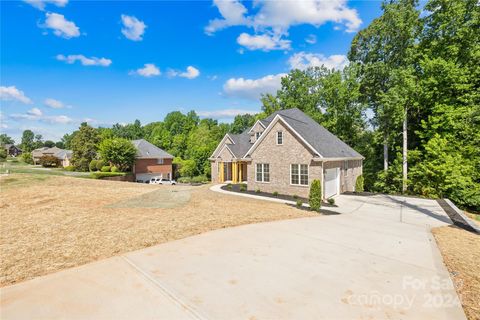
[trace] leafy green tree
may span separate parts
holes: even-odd
[[[34,147],[34,149],[40,148],[44,146],[43,137],[41,134],[35,134]]]
[[[114,138],[112,139],[107,139],[102,141],[99,146],[99,152],[103,160],[118,168],[123,171],[130,169],[135,161],[136,153],[137,151],[133,144],[129,140],[122,138]]]
[[[2,146],[6,144],[13,144],[15,143],[13,139],[9,136],[6,134],[0,134],[0,146]]]
[[[192,159],[184,160],[178,157],[176,157],[173,162],[176,166],[179,173],[181,177],[192,177],[196,174],[197,170],[195,160]]]
[[[66,148],[64,142],[62,141],[59,141],[55,142],[55,145],[57,148],[64,149]]]
[[[50,148],[55,146],[55,142],[54,142],[50,140],[46,140],[43,144],[44,147],[48,147]]]
[[[0,161],[5,161],[7,157],[7,152],[4,148],[0,148]]]
[[[21,148],[23,152],[30,152],[34,149],[34,140],[35,136],[33,132],[32,131],[27,129],[28,130],[24,130],[22,134],[21,144]]]
[[[21,157],[22,161],[28,164],[32,164],[34,163],[33,160],[32,154],[29,152],[23,152],[21,155]]]
[[[72,159],[72,163],[76,170],[81,171],[88,171],[90,163],[92,159],[96,158],[97,152],[98,143],[100,142],[100,138],[97,130],[90,126],[84,121],[80,126],[79,130],[75,133],[70,143],[70,146],[73,152]]]
[[[232,124],[230,132],[237,134],[244,132],[247,128],[249,128],[253,126],[256,120],[254,115],[248,114],[243,114],[239,115],[236,115]]]

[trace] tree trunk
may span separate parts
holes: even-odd
[[[407,152],[408,154],[407,138],[408,140],[407,133],[408,135],[407,128],[407,108],[405,108],[404,118],[403,123],[403,177],[402,188],[402,192],[405,193],[407,189],[407,185],[408,167]]]
[[[387,171],[388,169],[388,139],[386,133],[384,136],[384,145],[383,143],[384,151],[384,171]]]

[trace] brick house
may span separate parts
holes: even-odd
[[[43,147],[36,149],[31,152],[32,154],[33,161],[35,165],[39,164],[40,162],[41,157],[46,156],[53,156],[60,160],[60,165],[64,167],[69,166],[74,151],[62,149],[55,146],[50,148],[48,147]]]
[[[22,150],[18,147],[13,144],[6,144],[3,146],[5,150],[9,156],[16,157],[22,154]]]
[[[134,173],[136,181],[148,181],[153,177],[159,177],[168,179],[172,179],[173,168],[172,163],[174,157],[163,150],[143,139],[131,141],[137,150],[137,155],[132,172]]]
[[[325,199],[346,191],[354,191],[356,178],[362,174],[363,156],[357,152],[297,108],[275,112],[265,119],[257,121],[251,128],[240,134],[226,134],[210,158],[212,182],[221,183],[229,181],[233,183],[246,182],[248,191],[259,189],[265,192],[295,195],[302,197],[308,197],[310,183],[315,179],[320,179]]]

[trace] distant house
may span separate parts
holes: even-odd
[[[172,179],[173,169],[172,163],[174,157],[168,153],[143,139],[131,141],[137,150],[136,159],[132,170],[137,181],[148,181],[153,177],[159,177],[168,179]]]
[[[265,119],[257,121],[251,128],[240,134],[226,134],[210,158],[212,181],[219,183],[228,181],[233,183],[246,182],[248,190],[260,190],[265,192],[295,195],[308,198],[310,184],[315,179],[320,179],[325,199],[343,192],[355,190],[355,183],[358,176],[362,174],[363,156],[298,109],[294,108],[275,112]]]
[[[6,144],[5,143],[4,148],[9,156],[16,157],[22,153],[22,150],[13,144]]]
[[[32,156],[34,164],[39,164],[41,158],[48,155],[51,156],[55,156],[60,162],[63,167],[69,166],[73,151],[69,150],[61,149],[55,146],[55,147],[50,148],[46,147],[39,148],[32,151]]]

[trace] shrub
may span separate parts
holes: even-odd
[[[194,183],[203,183],[208,182],[208,178],[206,176],[202,175],[198,176],[196,176],[192,178],[191,177],[191,182]]]
[[[97,170],[99,171],[101,170],[104,165],[105,167],[105,162],[102,160],[98,160],[96,166]]]
[[[89,175],[94,179],[101,179],[105,177],[123,176],[127,175],[125,174],[127,173],[119,172],[93,172]]]
[[[241,184],[239,188],[239,189],[241,192],[245,192],[247,190],[247,186],[245,184]]]
[[[104,166],[101,168],[101,172],[110,172],[111,168],[110,166]]]
[[[64,170],[69,171],[75,171],[75,167],[71,165],[64,167]]]
[[[256,193],[260,193],[262,191],[258,188],[256,188],[255,191]]]
[[[180,183],[190,183],[192,182],[192,178],[190,177],[181,177],[176,180]]]
[[[321,184],[320,180],[316,179],[314,181],[313,179],[311,186],[310,185],[309,199],[309,203],[311,210],[315,211],[319,211],[321,207],[322,195],[322,191]]]
[[[44,167],[58,167],[60,164],[60,160],[54,156],[52,155],[44,155],[39,159],[39,163]]]
[[[226,188],[230,190],[234,189],[233,188],[232,184],[227,184]]]
[[[293,199],[297,200],[299,197],[297,195],[293,195]]]
[[[2,147],[1,146],[0,153],[0,159],[1,161],[5,161],[7,157],[7,151]]]
[[[32,154],[29,152],[24,152],[26,153],[22,153],[21,157],[22,161],[28,164],[32,164],[34,163],[33,160]]]
[[[297,208],[301,208],[303,204],[303,201],[299,199],[297,201],[296,199],[296,204]]]
[[[97,166],[98,160],[95,160],[95,159],[91,161],[89,165],[89,170],[93,172],[93,171],[97,171]]]
[[[114,166],[111,167],[111,172],[119,172],[120,171],[118,167]]]
[[[273,196],[277,197],[279,194],[277,191],[274,191],[273,194]]]
[[[364,190],[364,179],[363,175],[359,175],[356,180],[355,187],[355,192],[363,192]]]
[[[330,205],[334,205],[335,203],[335,199],[334,198],[330,198],[327,200]]]

